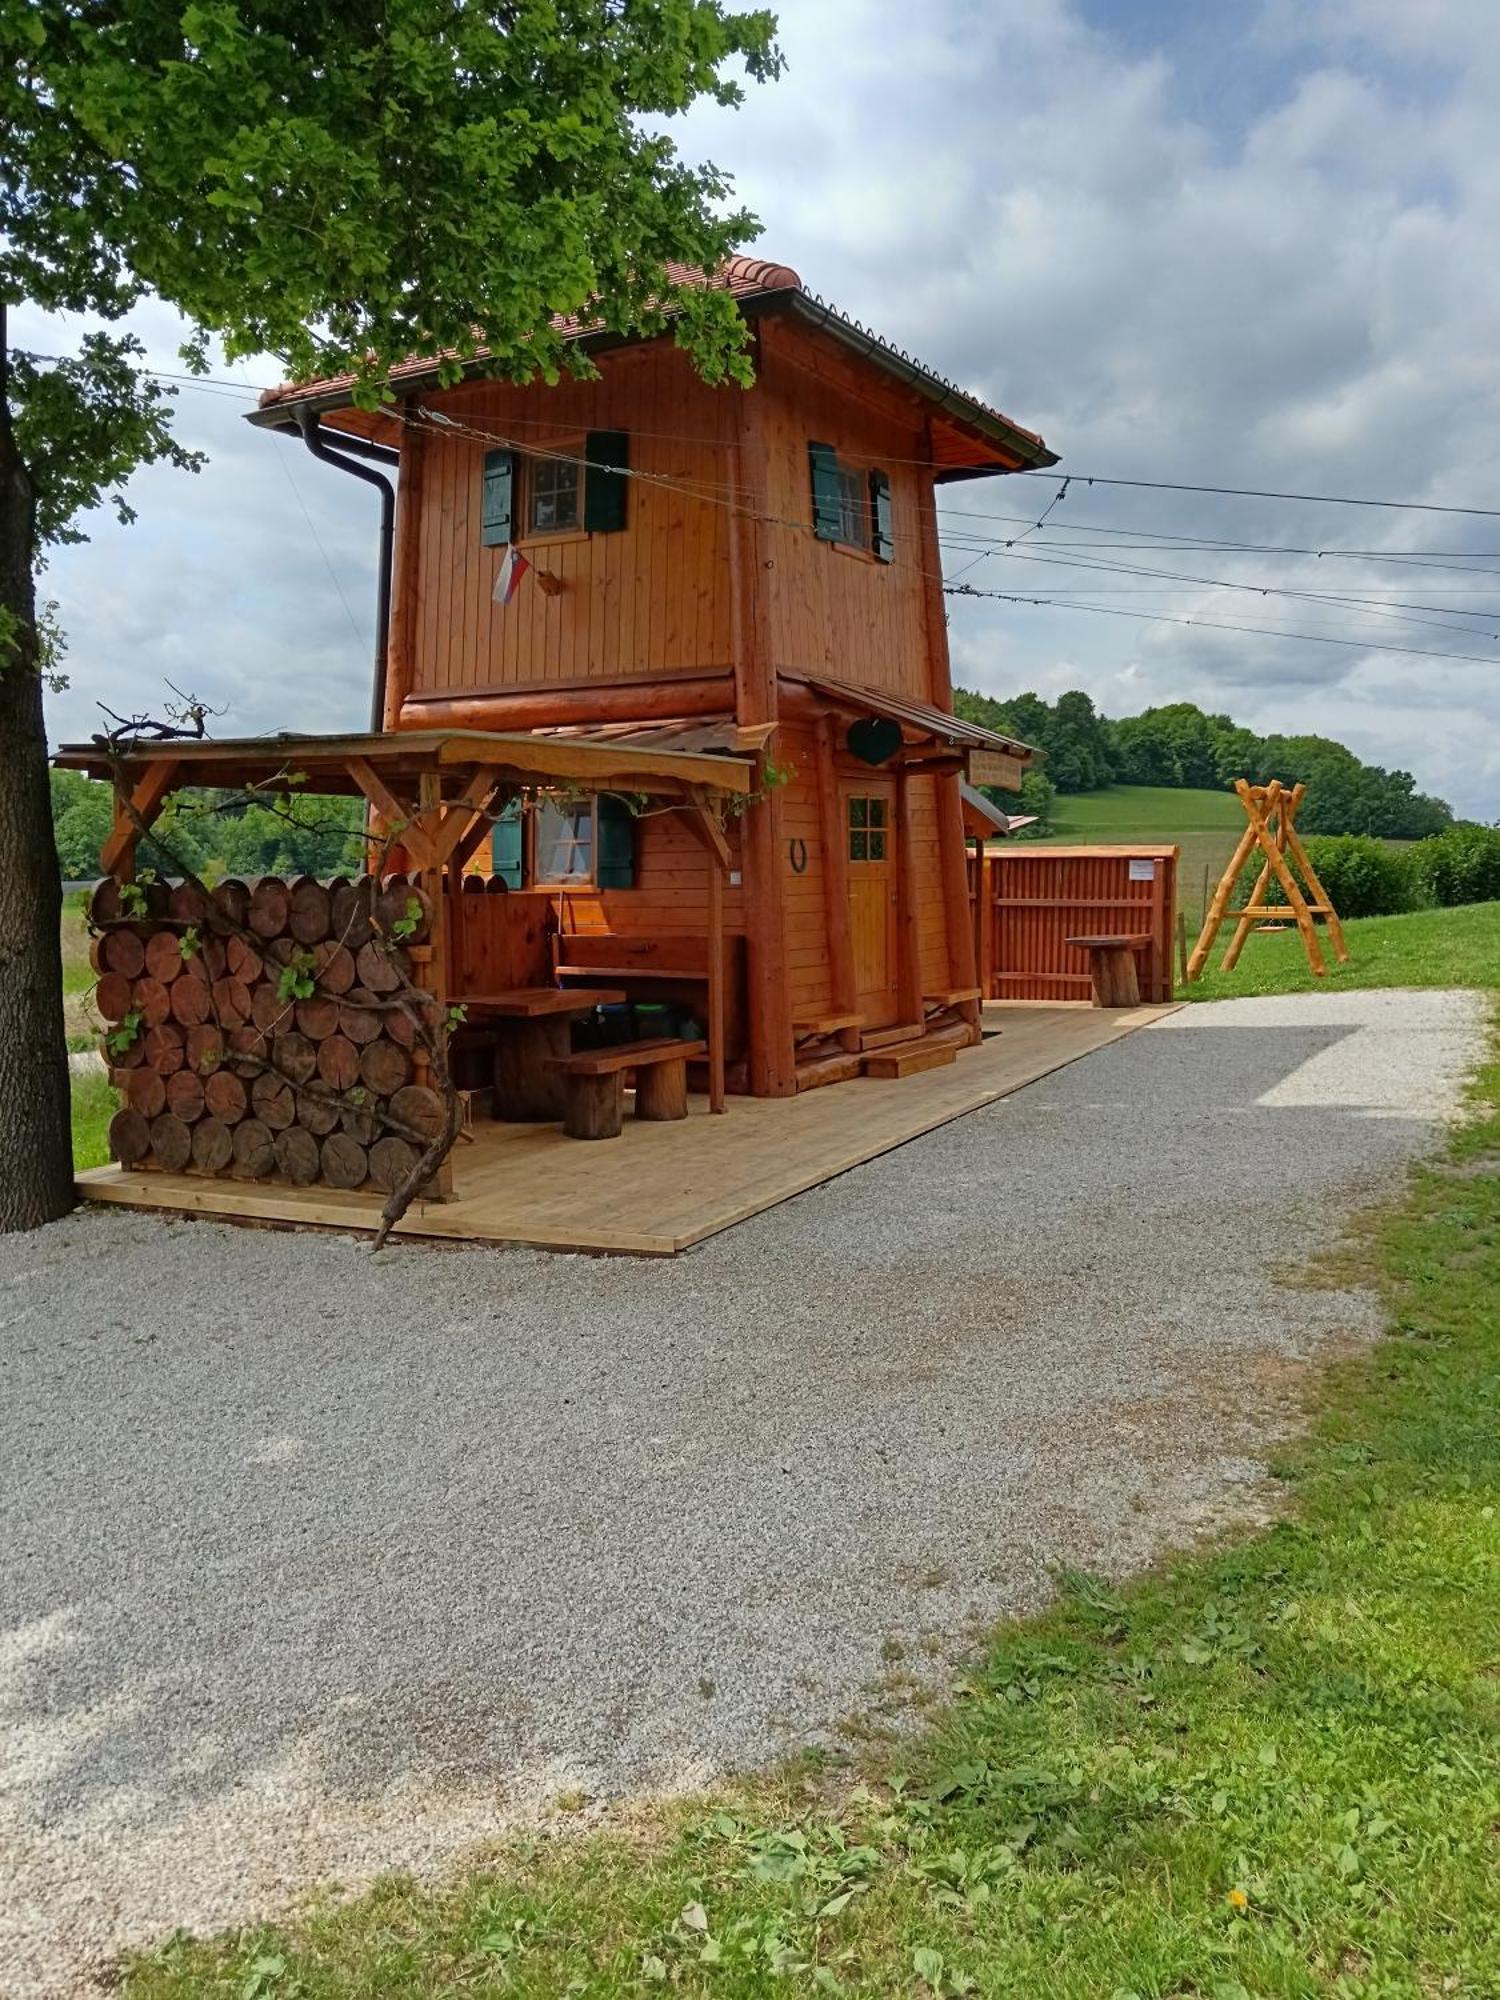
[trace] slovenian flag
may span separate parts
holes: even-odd
[[[512,543],[507,548],[500,564],[492,594],[493,601],[507,607],[517,592],[523,576],[531,566],[523,554]]]

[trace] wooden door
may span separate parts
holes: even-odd
[[[895,1024],[899,1009],[896,918],[897,886],[895,865],[894,786],[892,780],[870,777],[847,783],[842,789],[843,813],[856,1005],[869,1029]]]

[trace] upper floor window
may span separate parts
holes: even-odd
[[[630,470],[628,433],[615,431],[589,431],[580,439],[547,446],[545,454],[499,448],[485,452],[482,469],[481,543],[488,547],[571,532],[605,533],[623,530],[627,523],[627,497]]]
[[[877,468],[866,472],[841,460],[833,446],[818,442],[808,443],[814,532],[819,538],[852,548],[868,551],[882,562],[892,561],[894,552],[891,498],[889,476]]]
[[[563,529],[570,530],[581,527],[583,482],[581,466],[576,458],[560,456],[524,459],[522,469],[526,518],[529,531],[534,534]]]

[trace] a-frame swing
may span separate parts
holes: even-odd
[[[1249,822],[1217,886],[1201,932],[1188,961],[1186,975],[1189,982],[1199,978],[1225,917],[1236,918],[1236,929],[1221,961],[1221,971],[1233,970],[1252,927],[1261,919],[1285,914],[1286,906],[1269,904],[1265,897],[1273,874],[1282,889],[1302,935],[1311,971],[1321,978],[1327,972],[1314,921],[1321,916],[1326,922],[1334,951],[1341,963],[1349,960],[1339,918],[1297,832],[1295,821],[1307,788],[1300,782],[1288,790],[1277,779],[1264,786],[1252,786],[1242,778],[1234,785]],[[1248,901],[1239,911],[1228,907],[1237,879],[1252,851],[1258,847],[1266,857]],[[1288,861],[1288,855],[1303,879],[1300,885]]]

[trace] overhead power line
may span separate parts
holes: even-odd
[[[1495,656],[1476,656],[1440,650],[1390,645],[1381,642],[1184,616],[1157,614],[1120,607],[1071,602],[1065,604],[1048,597],[1001,591],[965,584],[945,585],[945,594],[964,597],[992,598],[1019,605],[1091,612],[1120,618],[1262,636],[1272,636],[1375,653],[1386,653],[1454,662],[1495,665]]]
[[[1105,485],[1154,490],[1403,511],[1415,511],[1481,518],[1500,519],[1500,509],[1494,509],[1386,499],[1303,493],[1277,490],[1236,488],[1215,485],[1115,477],[1083,473],[1070,473],[1072,482],[1082,485]],[[1009,476],[1054,479],[1057,473],[1031,469],[1025,469]]]

